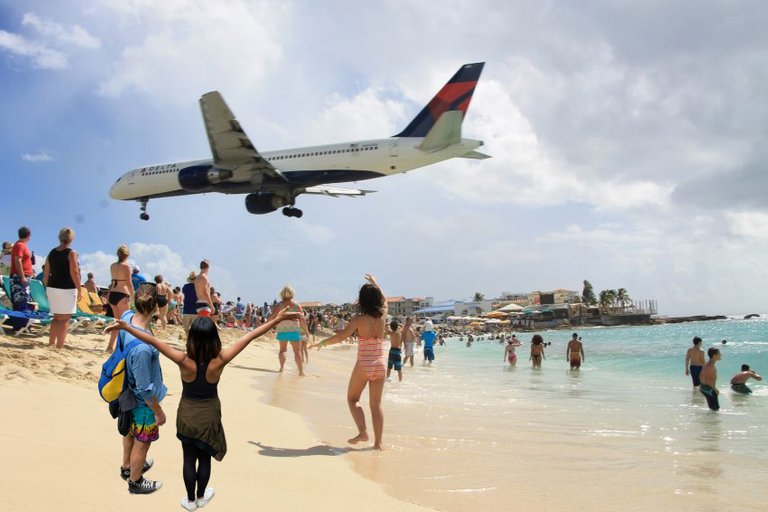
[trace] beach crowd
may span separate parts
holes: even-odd
[[[83,279],[71,227],[59,230],[58,242],[41,262],[30,249],[31,229],[21,226],[16,243],[4,242],[0,266],[6,296],[0,314],[5,326],[19,331],[21,320],[47,322],[49,347],[61,350],[65,345],[68,331],[84,316],[110,336],[105,348],[109,354],[102,377],[106,386],[117,376],[106,368],[125,368],[119,396],[110,402],[110,411],[117,420],[122,446],[120,473],[131,494],[150,494],[160,489],[163,483],[143,476],[155,465],[148,452],[168,419],[162,404],[167,392],[159,362],[161,355],[177,365],[183,389],[176,416],[176,437],[180,440],[183,454],[183,477],[186,493],[179,504],[190,512],[206,505],[216,494],[210,483],[212,459],[223,460],[227,450],[217,386],[227,365],[258,337],[274,331],[278,344],[279,371],[284,372],[289,346],[298,375],[304,376],[310,350],[346,342],[357,344],[357,357],[348,382],[347,403],[358,434],[347,441],[353,445],[370,441],[365,414],[359,402],[368,387],[374,450],[383,450],[384,417],[381,404],[384,387],[394,371],[402,382],[404,365],[413,366],[418,347],[425,366],[435,362],[435,346],[444,345],[447,337],[457,337],[470,348],[476,339],[494,339],[504,346],[503,361],[513,368],[517,363],[517,350],[524,345],[515,334],[502,332],[480,335],[436,327],[429,318],[421,324],[412,316],[397,318],[389,316],[385,296],[374,276],[366,274],[358,295],[355,315],[348,312],[306,311],[295,300],[295,290],[287,284],[280,290],[278,298],[258,304],[237,299],[225,301],[209,280],[210,262],[204,258],[182,285],[173,286],[161,274],[149,279],[136,264],[129,263],[130,253],[126,244],[115,249],[116,260],[109,267],[111,281],[103,288],[94,281],[92,268]],[[698,336],[685,356],[685,372],[706,399],[710,409],[719,410],[716,363],[722,357],[718,348],[709,348],[706,358]],[[578,371],[586,357],[582,337],[573,332],[564,355],[571,370]],[[182,326],[186,335],[185,350],[177,350],[155,335],[153,325],[163,331],[170,324]],[[746,363],[730,382],[733,392],[749,394],[748,380],[763,380]],[[532,368],[541,368],[547,345],[540,334],[531,336],[529,358]],[[224,348],[219,333],[223,326],[243,330],[243,336]],[[46,296],[35,295],[34,290],[41,283]],[[317,333],[329,335],[318,342]]]

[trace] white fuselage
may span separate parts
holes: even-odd
[[[400,173],[456,157],[467,155],[482,145],[481,141],[465,139],[438,150],[426,151],[419,148],[424,139],[420,137],[389,138],[265,152],[260,155],[284,176],[288,183],[280,183],[281,187],[301,193],[302,187],[331,183],[338,183],[363,180]],[[140,200],[158,197],[193,194],[199,192],[191,192],[181,187],[178,174],[184,169],[196,166],[213,166],[212,159],[200,160],[148,165],[129,171],[122,175],[110,189],[110,198],[121,200]],[[252,173],[246,170],[228,169],[233,172],[231,177],[225,180],[226,188],[211,190],[226,193],[246,193],[259,191],[262,184],[251,184]]]

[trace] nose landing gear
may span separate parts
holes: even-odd
[[[144,198],[139,200],[141,213],[140,214],[140,219],[144,221],[148,221],[150,217],[148,213],[146,212],[147,208],[148,199]]]
[[[282,211],[283,214],[288,217],[292,217],[301,218],[303,214],[303,211],[299,209],[291,207],[285,207]]]

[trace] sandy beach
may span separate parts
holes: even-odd
[[[98,334],[76,333],[68,335],[66,348],[60,352],[47,348],[48,338],[0,336],[0,413],[3,419],[0,440],[7,460],[0,472],[0,491],[4,497],[3,509],[15,511],[51,510],[74,511],[132,510],[137,511],[180,510],[179,501],[185,493],[181,476],[182,454],[174,426],[181,385],[177,367],[162,357],[164,379],[170,392],[162,404],[169,418],[149,453],[156,462],[148,476],[164,481],[163,489],[150,496],[131,496],[118,473],[122,442],[105,404],[96,393],[96,381],[105,357],[106,338]],[[377,482],[360,477],[346,461],[350,449],[339,435],[339,441],[329,444],[319,441],[299,415],[264,403],[263,392],[254,385],[254,375],[275,372],[277,345],[268,337],[256,341],[227,368],[219,387],[229,451],[222,463],[214,463],[211,483],[217,495],[205,510],[238,510],[243,508],[263,510],[354,510],[364,504],[367,511],[417,511],[430,509],[399,501],[385,493]],[[166,332],[158,331],[159,338],[178,341],[181,330],[171,326]],[[243,331],[224,330],[222,336],[225,345],[238,337]],[[369,451],[354,454],[370,458],[387,456]],[[286,372],[296,371],[289,360]]]

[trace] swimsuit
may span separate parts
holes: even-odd
[[[700,385],[700,374],[702,370],[703,366],[697,365],[690,365],[689,368],[690,373],[694,388]]]
[[[700,384],[699,388],[701,392],[705,397],[707,401],[708,406],[711,410],[716,411],[720,408],[719,404],[718,395],[714,388],[708,385],[704,384]]]
[[[383,359],[382,349],[384,340],[380,338],[366,338],[360,337],[358,340],[357,365],[365,372],[368,380],[372,381],[384,378],[386,371],[386,366]]]
[[[208,303],[204,301],[196,301],[196,313],[198,316],[209,317],[211,316],[211,309]]]
[[[406,341],[405,344],[405,356],[408,357],[412,357],[414,356],[414,352],[415,342],[413,341]]]
[[[731,385],[731,389],[736,392],[738,393],[745,394],[751,394],[752,390],[744,383],[732,383]]]
[[[571,369],[578,368],[580,368],[581,362],[581,358],[579,357],[571,357],[570,360],[570,365]]]
[[[295,342],[300,342],[301,340],[300,322],[293,320],[284,320],[279,323],[276,328],[278,341]],[[286,308],[290,311],[300,311],[297,305],[291,305]]]
[[[389,351],[387,367],[389,369],[393,368],[397,371],[402,371],[402,364],[401,349],[397,348],[391,347]]]
[[[157,304],[158,308],[162,308],[166,306],[168,304],[168,300],[166,296],[162,295],[158,295],[157,298]]]
[[[510,364],[515,364],[517,359],[516,353],[514,352],[509,352],[508,355],[508,360]]]

